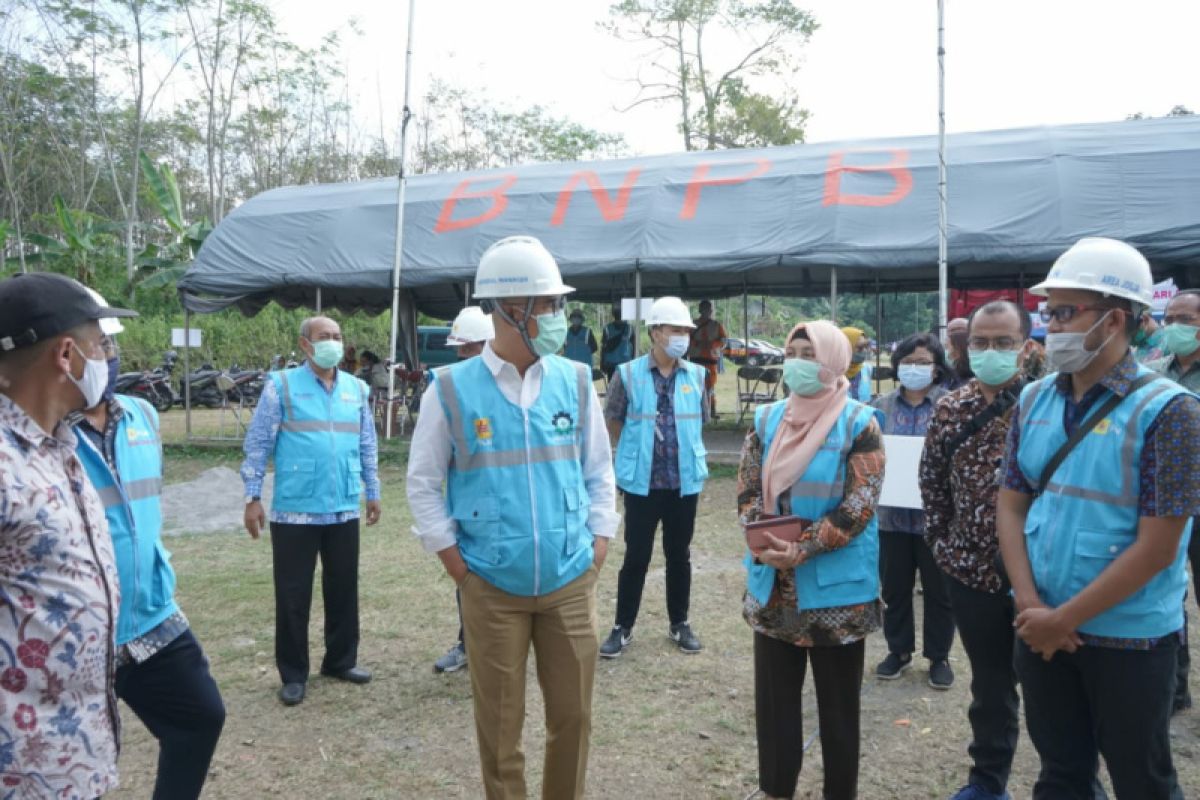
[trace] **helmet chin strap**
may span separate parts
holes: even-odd
[[[497,314],[508,324],[516,329],[520,334],[524,343],[529,351],[538,360],[540,357],[527,330],[527,324],[533,309],[536,298],[530,297],[527,301],[524,316],[525,324],[519,324],[505,311],[503,306],[497,302],[493,302],[493,310]]]

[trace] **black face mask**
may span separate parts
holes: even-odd
[[[107,359],[108,371],[108,381],[103,396],[104,400],[111,400],[115,393],[115,387],[120,371],[120,356],[118,355]]]

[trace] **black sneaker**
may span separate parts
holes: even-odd
[[[954,674],[947,660],[941,660],[931,661],[930,665],[928,682],[931,687],[938,690],[948,690],[954,683]]]
[[[632,631],[619,626],[614,626],[607,638],[600,647],[599,654],[601,658],[612,659],[619,658],[632,639]]]
[[[907,670],[911,667],[912,661],[911,655],[902,656],[895,653],[889,653],[887,657],[876,666],[876,678],[884,680],[893,680],[898,678]]]
[[[681,651],[686,654],[695,654],[700,652],[703,648],[702,644],[691,629],[689,623],[685,621],[681,623],[671,625],[669,631],[669,638],[676,643]]]

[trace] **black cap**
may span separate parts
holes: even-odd
[[[0,352],[11,351],[53,338],[85,322],[113,317],[135,317],[138,313],[131,310],[100,306],[81,283],[57,273],[38,272],[18,275],[0,282]]]

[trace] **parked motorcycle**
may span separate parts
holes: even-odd
[[[162,365],[150,371],[136,371],[121,373],[118,377],[115,391],[120,394],[138,397],[147,401],[160,413],[168,412],[178,399],[170,380],[177,354],[173,351],[166,351]]]
[[[195,406],[204,406],[210,408],[218,408],[222,406],[226,398],[224,392],[219,388],[217,380],[223,373],[210,364],[204,365],[190,373],[186,380],[180,380],[180,397],[190,397],[190,405]]]

